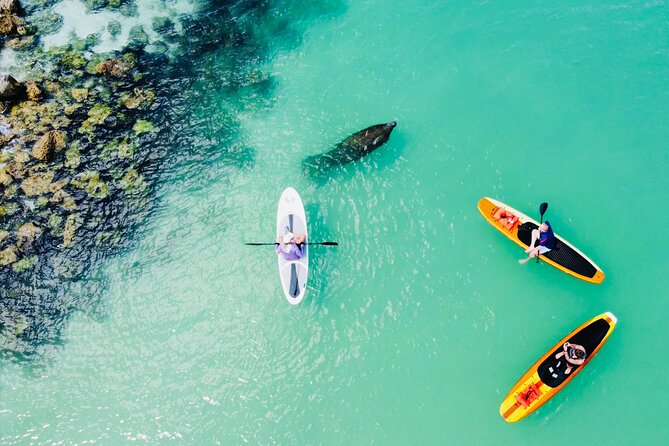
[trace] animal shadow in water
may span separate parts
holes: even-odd
[[[301,167],[303,174],[313,182],[317,187],[321,187],[327,184],[330,180],[334,180],[340,178],[350,172],[357,172],[372,173],[376,170],[383,170],[393,165],[403,152],[406,145],[406,139],[401,132],[394,132],[391,139],[384,146],[361,158],[345,164],[329,164],[320,166],[315,168],[307,164],[309,159],[315,157],[309,157],[304,160]]]

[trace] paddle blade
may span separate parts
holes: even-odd
[[[543,217],[548,207],[548,203],[545,202],[540,204],[540,215]]]

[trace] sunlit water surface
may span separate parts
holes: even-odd
[[[267,68],[277,80],[272,102],[247,109],[241,117],[243,142],[255,150],[255,164],[240,170],[220,163],[162,185],[159,205],[136,248],[100,266],[107,318],[74,317],[56,354],[35,363],[4,365],[0,373],[0,441],[4,444],[120,444],[131,440],[151,444],[553,444],[575,439],[588,444],[660,444],[667,439],[665,390],[669,330],[665,315],[669,309],[663,277],[668,269],[666,205],[669,129],[666,5],[640,2],[551,3],[383,2],[365,1],[334,5],[325,16],[294,24],[304,38],[283,46]],[[568,387],[530,418],[508,426],[497,413],[503,397],[528,366],[570,330],[603,311],[613,311],[620,324],[598,356]],[[539,202],[549,202],[547,217],[558,232],[596,261],[608,275],[602,286],[581,282],[545,264],[517,265],[523,252],[488,225],[475,207],[481,196],[493,196],[537,218]],[[282,296],[273,248],[244,246],[244,242],[272,242],[278,196],[289,185],[298,189],[305,203],[312,241],[338,241],[339,247],[312,247],[308,295],[302,305],[291,307]],[[357,129],[394,119],[399,123],[388,144],[358,163],[333,171],[327,181],[317,183],[299,173],[301,159],[324,151]],[[199,110],[194,110],[216,122],[216,110]]]

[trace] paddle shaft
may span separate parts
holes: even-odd
[[[327,242],[307,242],[302,244],[311,245],[317,245],[334,246],[338,246],[338,242],[325,241]],[[245,245],[257,246],[270,245],[275,245],[278,243],[274,242],[276,243],[245,243]]]
[[[544,203],[546,202],[540,204],[540,226],[543,222],[543,217],[548,207],[548,203]],[[536,260],[537,265],[539,262],[539,253],[537,253]]]

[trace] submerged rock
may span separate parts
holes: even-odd
[[[20,5],[19,0],[0,0],[0,13],[14,14],[18,14],[20,11]]]
[[[145,31],[142,25],[135,25],[130,29],[129,36],[129,42],[127,46],[129,49],[136,50],[140,50],[144,48],[148,44],[149,40],[149,36]]]
[[[100,33],[93,33],[86,36],[86,37],[77,49],[81,51],[86,51],[99,44],[102,42],[102,37]]]
[[[103,199],[107,197],[109,193],[109,187],[104,181],[100,179],[100,173],[96,171],[86,171],[75,176],[70,183],[73,187],[80,189],[85,190],[90,197]]]
[[[42,99],[42,92],[41,90],[36,83],[32,81],[28,81],[25,86],[26,88],[26,92],[29,100],[34,101],[38,101]]]
[[[134,143],[129,141],[126,137],[122,142],[119,143],[117,149],[118,157],[124,159],[128,159],[133,158],[136,146]]]
[[[17,261],[18,257],[16,254],[17,247],[13,245],[0,251],[0,266],[4,266],[9,265]]]
[[[22,51],[30,49],[36,45],[37,41],[35,35],[28,35],[26,36],[14,38],[10,40],[6,43],[7,48],[11,48],[18,51]]]
[[[77,206],[75,201],[73,197],[66,191],[61,189],[61,190],[55,192],[52,197],[51,202],[55,204],[60,206],[63,210],[74,210]]]
[[[6,14],[2,14],[0,17],[0,35],[10,35],[14,33],[15,26],[11,15]]]
[[[22,272],[26,270],[30,269],[34,267],[38,261],[37,256],[31,256],[25,257],[19,260],[12,264],[12,269],[16,272]]]
[[[104,123],[106,119],[112,115],[112,109],[108,105],[102,104],[95,104],[88,112],[88,117],[82,124],[78,131],[80,133],[92,133],[96,125],[99,125]]]
[[[0,35],[9,36],[15,34],[15,29],[16,25],[15,22],[16,20],[14,15],[3,13],[0,16]]]
[[[144,133],[150,133],[155,131],[155,129],[152,123],[148,121],[140,119],[134,124],[133,129],[137,135]]]
[[[22,181],[20,186],[26,196],[32,197],[47,193],[52,182],[55,174],[53,171],[47,171],[45,172],[40,172],[32,174]]]
[[[10,36],[17,35],[23,36],[27,34],[27,30],[23,22],[20,18],[15,15],[4,13],[0,15],[0,35]]]
[[[169,50],[169,46],[164,42],[160,40],[156,40],[151,44],[144,48],[148,52],[160,54],[166,54]]]
[[[155,99],[155,95],[153,91],[149,90],[144,91],[139,88],[135,88],[132,93],[134,94],[126,93],[121,96],[121,100],[125,107],[129,109],[134,109],[146,106],[151,103]]]
[[[62,65],[69,68],[74,69],[80,69],[86,65],[86,58],[82,54],[75,50],[71,50],[64,53],[60,56],[60,60]]]
[[[3,195],[5,199],[12,199],[16,197],[19,188],[17,184],[11,184],[10,186],[6,187],[6,188]],[[18,205],[15,204],[17,203],[8,203],[10,204],[4,206],[5,208],[5,212],[7,215],[7,207],[13,205],[17,207],[18,209]]]
[[[133,59],[125,57],[120,59],[111,59],[105,60],[96,65],[95,72],[102,75],[114,77],[122,77],[132,70],[135,64]]]
[[[101,159],[107,161],[119,159],[130,159],[134,157],[136,146],[135,142],[129,141],[127,137],[122,140],[114,140],[104,146],[100,154]],[[113,173],[114,178],[120,177],[119,173]]]
[[[43,103],[39,103],[32,101],[24,101],[12,107],[10,115],[25,129],[36,131],[36,133],[45,133],[45,131],[37,131],[37,129],[45,127],[51,124],[59,114],[59,104],[53,101]]]
[[[175,28],[175,24],[170,18],[161,16],[162,17],[154,17],[152,21],[152,29],[157,33],[170,35],[174,34]]]
[[[126,173],[120,181],[120,185],[123,190],[130,194],[147,191],[148,186],[142,175],[135,169],[133,168]]]
[[[19,211],[20,209],[18,204],[14,202],[10,202],[10,203],[5,204],[2,206],[0,206],[0,216],[12,216],[16,215]]]
[[[115,20],[111,20],[108,24],[107,26],[107,30],[110,34],[112,38],[112,40],[115,40],[117,36],[121,33],[122,27],[121,23],[120,22]]]
[[[89,89],[87,88],[73,88],[71,91],[71,95],[75,101],[79,102],[83,102],[88,98],[89,94]]]
[[[32,222],[29,222],[22,225],[18,228],[16,233],[18,240],[17,245],[21,251],[27,251],[28,247],[43,233],[43,229],[36,225]]]
[[[51,235],[55,237],[59,237],[63,234],[62,230],[61,225],[63,219],[62,216],[56,213],[52,213],[48,219],[48,226],[50,230]]]
[[[65,158],[64,165],[69,168],[74,169],[79,166],[81,161],[81,157],[80,153],[78,149],[78,145],[74,145],[68,149],[65,153]]]
[[[9,174],[7,166],[3,166],[1,167],[0,168],[0,185],[5,186],[9,186],[13,181],[13,177]]]
[[[99,11],[103,9],[114,10],[118,10],[119,8],[123,8],[123,6],[133,3],[133,0],[82,0],[86,8],[91,11]]]
[[[0,99],[3,100],[14,99],[24,94],[26,88],[10,75],[4,74],[6,75],[0,75]]]
[[[46,10],[35,16],[31,20],[31,24],[37,28],[37,32],[42,35],[54,34],[60,30],[63,24],[63,16],[57,13],[52,11]]]
[[[47,133],[40,138],[35,144],[31,152],[32,156],[37,159],[43,161],[47,160],[48,161],[52,160],[55,153],[55,145],[52,140],[49,133]]]
[[[67,248],[72,246],[76,235],[76,230],[80,227],[82,223],[82,217],[78,214],[71,214],[67,217],[63,232],[63,246]]]
[[[43,161],[49,161],[53,159],[55,152],[65,147],[67,139],[65,132],[57,130],[53,130],[42,136],[35,144],[31,153],[33,157]]]

